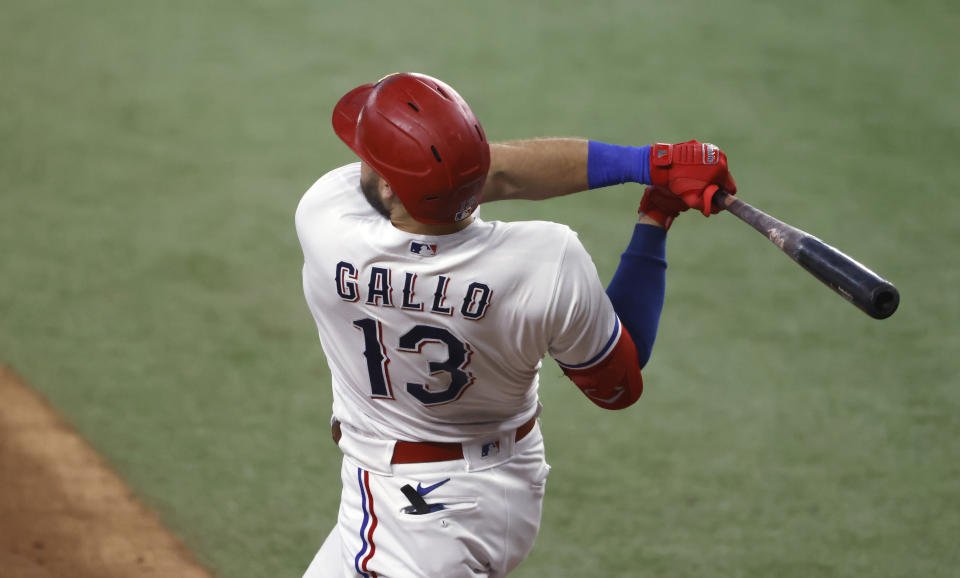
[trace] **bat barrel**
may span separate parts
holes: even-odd
[[[875,319],[884,319],[891,316],[899,306],[899,293],[895,286],[855,260],[838,250],[824,243],[815,237],[808,235],[801,240],[795,258],[798,263],[822,282]]]

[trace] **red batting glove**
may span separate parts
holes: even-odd
[[[667,189],[654,186],[650,186],[646,188],[639,207],[639,211],[645,214],[662,225],[667,231],[678,214],[690,208],[684,200],[671,192]]]
[[[731,194],[736,194],[736,185],[728,170],[726,155],[715,145],[692,140],[684,143],[674,144],[655,143],[651,149],[650,175],[652,184],[667,188],[682,199],[688,207],[699,210],[706,216],[717,213],[721,210],[711,204],[714,193],[721,188]]]

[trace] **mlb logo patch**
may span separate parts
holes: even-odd
[[[410,246],[410,252],[423,257],[435,256],[437,253],[437,244],[431,244],[415,241],[411,241]]]
[[[481,449],[481,458],[485,458],[495,456],[500,453],[500,441],[497,441],[484,444]]]

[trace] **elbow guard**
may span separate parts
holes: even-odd
[[[619,340],[608,356],[598,364],[584,369],[563,369],[566,376],[571,379],[592,402],[602,408],[613,410],[626,408],[638,400],[642,393],[643,383],[636,347],[626,328],[622,328]]]

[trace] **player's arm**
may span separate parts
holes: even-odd
[[[642,370],[651,356],[664,301],[666,261],[665,256],[666,232],[663,226],[653,226],[640,222],[635,227],[615,273],[599,303],[596,297],[597,288],[578,294],[595,296],[581,299],[587,309],[578,321],[587,326],[605,317],[602,311],[612,307],[619,324],[611,339],[612,347],[606,346],[600,350],[599,357],[580,364],[565,363],[558,359],[564,372],[594,404],[607,409],[621,409],[633,404],[640,397],[643,387]],[[579,271],[579,275],[569,275],[575,278],[591,274],[583,263],[588,257],[579,244],[575,244],[570,260],[574,265],[563,264],[567,271]],[[646,192],[642,205],[651,203],[651,195],[657,192],[651,188]],[[583,331],[582,335],[594,335],[592,330]],[[662,210],[671,210],[675,205]]]
[[[635,225],[632,236],[621,257],[618,267],[606,289],[606,293],[625,329],[630,335],[637,354],[636,361],[641,369],[646,365],[651,355],[664,302],[667,261],[665,257],[666,228],[646,225],[641,222]]]
[[[533,200],[542,200],[588,190],[589,186],[587,178],[589,140],[574,138],[543,138],[499,143],[492,143],[490,147],[491,165],[481,197],[481,202],[516,199]]]
[[[639,223],[635,226],[632,238],[622,255],[619,266],[606,290],[606,294],[621,325],[615,345],[600,362],[580,367],[561,364],[563,371],[593,403],[606,409],[624,409],[639,399],[643,389],[642,369],[650,359],[664,301],[666,260],[665,255],[666,231],[662,228]]]
[[[621,183],[632,182],[654,185],[677,196],[689,207],[698,209],[706,215],[716,211],[711,206],[712,196],[719,186],[731,193],[736,193],[736,185],[728,170],[725,154],[713,145],[691,141],[675,145],[659,143],[642,147],[620,146],[576,138],[543,138],[492,144],[490,169],[481,197],[481,202],[516,199],[542,200]]]
[[[593,261],[574,233],[570,232],[561,257],[553,295],[547,315],[550,337],[549,350],[564,372],[594,404],[606,409],[621,409],[632,405],[641,396],[643,385],[641,370],[649,357],[663,299],[665,261],[663,255],[666,233],[660,228],[637,224],[634,236],[611,287],[625,289],[630,285],[643,296],[640,300],[625,303],[611,298],[598,277]],[[637,333],[642,337],[635,340],[633,333]]]

